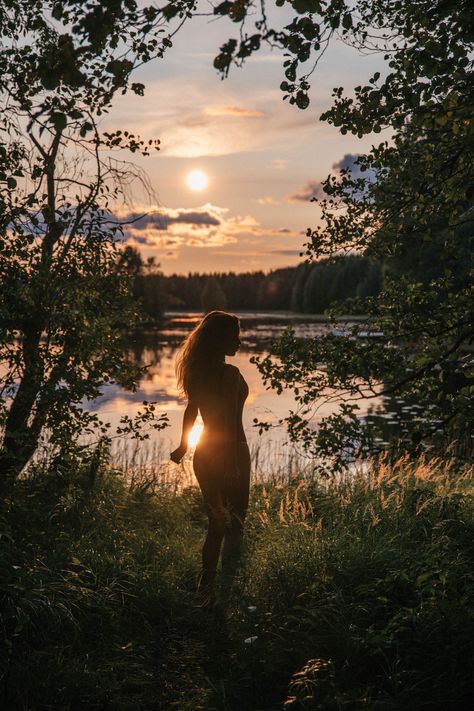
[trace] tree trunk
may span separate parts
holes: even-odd
[[[53,257],[53,249],[61,234],[62,227],[56,215],[55,168],[63,130],[59,128],[55,133],[48,152],[39,145],[31,131],[30,135],[44,160],[44,172],[47,188],[47,199],[43,211],[48,227],[43,239],[41,249],[41,263],[39,269],[39,286],[33,300],[36,307],[30,319],[24,327],[23,352],[24,369],[23,376],[11,406],[4,428],[4,437],[0,454],[0,487],[8,486],[21,471],[35,451],[46,414],[38,401],[45,374],[45,365],[39,350],[41,336],[45,325],[45,310],[46,298],[50,284],[51,265]],[[35,403],[37,407],[34,415]]]
[[[32,326],[30,330],[25,334],[23,344],[23,353],[25,366],[23,376],[11,406],[4,428],[4,437],[0,454],[0,481],[6,484],[18,475],[31,457],[36,447],[40,432],[36,418],[36,426],[28,425],[43,381],[44,373],[44,365],[39,352],[41,329],[37,326]]]

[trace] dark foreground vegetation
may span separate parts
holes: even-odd
[[[220,581],[219,602],[212,611],[197,607],[194,592],[205,520],[197,489],[186,489],[178,496],[150,482],[125,486],[123,477],[109,469],[60,461],[35,470],[18,484],[1,511],[1,708],[21,711],[43,709],[177,709],[181,710],[362,709],[469,709],[474,696],[474,516],[472,471],[440,463],[402,459],[392,465],[379,461],[369,472],[338,482],[296,480],[291,483],[253,486],[245,554],[233,580]]]

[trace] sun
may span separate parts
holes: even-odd
[[[203,170],[195,169],[188,173],[186,180],[186,184],[191,190],[196,192],[204,190],[208,184],[208,178],[207,174]]]
[[[204,427],[203,423],[198,422],[194,424],[188,435],[188,445],[191,447],[195,447],[198,443]]]

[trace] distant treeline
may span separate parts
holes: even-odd
[[[122,264],[134,277],[134,292],[150,320],[158,320],[165,310],[204,310],[219,309],[240,310],[290,310],[303,313],[316,314],[322,313],[333,304],[354,297],[376,296],[381,289],[382,273],[379,265],[363,256],[348,256],[333,263],[325,261],[274,270],[266,274],[262,271],[238,273],[231,272],[206,274],[198,273],[164,276],[151,260],[144,265],[135,250],[127,249],[129,253],[123,255]]]

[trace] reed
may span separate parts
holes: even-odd
[[[110,455],[110,464],[112,468],[119,471],[129,483],[146,482],[152,487],[164,487],[177,493],[189,486],[197,486],[192,467],[194,448],[190,448],[180,467],[169,461],[169,454],[173,448],[173,443],[165,438],[154,441],[134,442],[126,439],[120,440],[112,447]],[[317,465],[297,447],[288,442],[284,444],[269,438],[262,442],[251,442],[250,449],[252,468],[251,477],[253,483],[272,483],[276,484],[289,483],[302,477],[310,478],[320,471]]]

